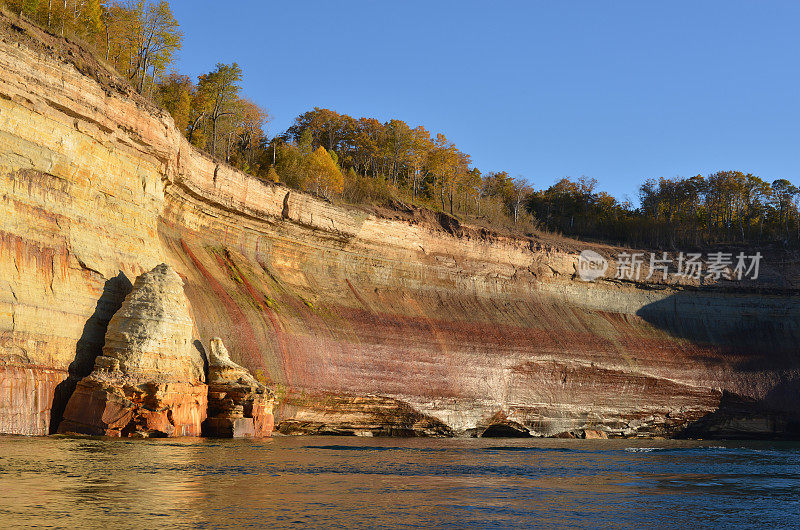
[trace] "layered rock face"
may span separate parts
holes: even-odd
[[[390,436],[417,437],[446,437],[454,434],[451,428],[438,419],[421,413],[402,401],[380,396],[360,396],[299,394],[286,396],[281,405],[285,420],[279,424],[279,433],[287,435],[346,435],[371,437]]]
[[[167,264],[161,264],[137,279],[131,292],[109,323],[102,355],[95,360],[94,371],[79,382],[68,402],[58,432],[113,436],[163,437],[170,436],[200,436],[201,423],[206,417],[208,387],[203,382],[203,365],[192,339],[193,325],[181,278]]]
[[[270,391],[253,377],[246,369],[233,362],[221,339],[215,338],[211,340],[208,358],[208,417],[203,424],[203,435],[214,437],[269,437],[272,433],[274,425],[273,411],[274,397]]]
[[[381,213],[341,207],[242,174],[191,148],[163,111],[155,109],[76,46],[0,17],[0,265],[0,431],[44,435],[61,404],[57,387],[70,376],[78,377],[101,351],[106,324],[115,312],[115,278],[134,278],[163,261],[182,275],[200,337],[220,337],[231,351],[232,360],[277,390],[276,421],[287,430],[385,433],[430,417],[453,431],[483,428],[499,413],[536,435],[595,431],[624,436],[672,435],[698,428],[709,433],[716,418],[724,418],[723,425],[744,426],[740,410],[726,412],[728,394],[753,404],[746,417],[760,419],[738,429],[753,435],[789,435],[796,432],[800,402],[798,267],[785,259],[764,262],[760,281],[751,285],[687,286],[607,280],[583,284],[575,276],[578,253],[587,247],[607,256],[623,249],[540,237],[526,240],[504,237],[415,210]]]

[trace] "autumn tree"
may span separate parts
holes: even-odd
[[[192,108],[194,101],[196,87],[189,77],[172,71],[157,87],[155,93],[156,100],[171,114],[179,130],[186,134],[189,129],[189,123],[192,116]]]
[[[236,123],[234,129],[237,137],[236,152],[241,167],[247,171],[257,172],[257,161],[259,154],[265,151],[264,146],[266,138],[264,129],[270,118],[268,111],[249,99],[242,98],[239,102],[235,116]]]
[[[481,197],[482,183],[482,176],[480,170],[477,168],[471,168],[464,176],[464,177],[460,183],[460,189],[463,194],[463,209],[466,215],[469,213],[469,206],[473,199],[475,200],[476,206],[475,211],[480,215],[480,206],[479,202]]]
[[[279,174],[277,172],[274,166],[270,165],[267,174],[267,180],[274,183],[278,183],[280,180]]]
[[[170,64],[175,53],[180,49],[183,36],[166,0],[161,0],[155,3],[142,0],[137,0],[128,5],[128,10],[133,13],[134,17],[128,17],[127,29],[127,39],[132,46],[133,52],[133,62],[128,73],[129,78],[136,83],[137,91],[143,92],[148,76],[153,80]]]
[[[409,160],[410,182],[412,194],[412,198],[416,199],[420,183],[420,174],[426,160],[433,147],[433,142],[428,131],[423,126],[418,126],[411,131]]]
[[[296,118],[294,124],[289,128],[287,132],[295,141],[299,140],[304,131],[308,131],[311,137],[313,147],[323,146],[329,151],[338,150],[343,139],[346,129],[346,120],[343,116],[332,110],[315,107],[313,110],[305,112]]]
[[[308,157],[307,165],[308,177],[307,185],[310,190],[325,197],[341,194],[343,189],[343,176],[335,160],[324,147],[320,146]]]
[[[513,217],[514,223],[518,222],[523,200],[531,193],[532,189],[523,177],[512,178],[510,183],[509,206]]]
[[[82,12],[82,23],[85,35],[92,41],[93,41],[104,32],[104,24],[102,19],[104,3],[100,0],[85,0],[84,6]],[[51,9],[48,6],[48,15]]]
[[[772,182],[772,189],[774,193],[774,204],[777,210],[777,217],[780,224],[782,224],[787,236],[789,235],[789,220],[792,213],[792,209],[794,198],[800,193],[800,189],[792,184],[787,179],[778,179]]]
[[[218,134],[221,121],[236,114],[240,99],[242,71],[236,62],[229,65],[218,63],[214,71],[199,77],[198,91],[201,95],[201,100],[205,106],[202,113],[210,121],[211,133],[208,141],[207,148],[212,155],[217,156]]]
[[[390,171],[392,183],[396,185],[398,177],[402,170],[402,167],[407,165],[409,157],[409,150],[412,145],[412,137],[411,130],[407,124],[401,120],[393,119],[386,123],[385,127],[386,133],[385,153],[387,157],[391,162],[391,167]]]
[[[39,0],[24,0],[21,4],[21,9],[20,14],[23,14],[27,16],[35,16],[37,12],[39,5]]]

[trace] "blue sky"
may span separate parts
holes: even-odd
[[[716,1],[671,2],[575,1],[564,2],[376,1],[228,1],[171,0],[171,4],[186,36],[177,69],[193,77],[212,69],[216,63],[237,61],[245,71],[244,92],[272,113],[271,134],[285,130],[298,114],[317,106],[356,116],[403,119],[412,126],[423,125],[433,133],[444,132],[483,171],[501,170],[528,178],[538,189],[566,176],[589,175],[614,196],[636,198],[638,185],[648,177],[692,176],[729,168],[750,171],[770,181],[783,177],[800,184],[800,2]]]

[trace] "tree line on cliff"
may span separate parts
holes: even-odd
[[[270,118],[267,110],[245,97],[240,89],[243,73],[239,65],[218,63],[213,70],[194,80],[172,69],[183,36],[167,0],[2,0],[9,8],[51,32],[82,41],[99,58],[128,79],[138,91],[166,109],[189,142],[236,167],[261,178],[320,195],[328,200],[380,204],[404,202],[442,211],[481,224],[524,232],[539,230],[626,243],[669,247],[733,242],[793,245],[800,243],[799,189],[784,178],[770,181],[739,171],[721,171],[702,177],[648,179],[639,187],[639,207],[598,190],[596,180],[587,177],[564,178],[546,189],[534,190],[527,180],[501,171],[483,173],[472,165],[470,157],[442,133],[432,134],[422,126],[413,127],[398,118],[383,122],[372,117],[354,117],[317,107],[300,115],[286,132],[270,138],[265,131]]]
[[[526,207],[543,228],[570,235],[669,248],[684,246],[700,247],[720,243],[738,243],[749,244],[770,243],[795,247],[800,241],[800,216],[798,212],[799,189],[786,179],[776,179],[770,183],[755,175],[738,171],[717,171],[706,176],[648,179],[639,187],[639,208],[627,202],[620,202],[603,192],[596,192],[596,180],[587,178],[563,179],[547,189],[531,193],[526,199]]]
[[[296,169],[280,161],[289,158],[282,154],[297,149],[307,152],[323,148],[333,155],[344,172],[343,196],[353,202],[397,198],[422,204],[465,218],[510,226],[525,227],[576,236],[663,247],[698,246],[719,243],[750,243],[771,242],[793,246],[800,241],[799,189],[786,179],[767,181],[753,174],[739,171],[720,171],[704,176],[649,179],[639,186],[639,207],[596,189],[597,181],[588,177],[564,178],[545,189],[535,191],[524,178],[513,178],[505,171],[483,173],[471,165],[470,157],[440,133],[433,138],[423,126],[412,128],[402,121],[395,119],[382,123],[373,118],[355,118],[326,109],[316,108],[299,116],[285,134],[273,142],[278,154],[277,172],[282,178],[296,174]],[[302,178],[295,178],[294,182],[302,186]]]
[[[181,48],[183,35],[167,1],[129,0],[0,0],[14,12],[35,22],[52,33],[77,40],[93,51],[97,57],[129,80],[140,93],[167,109],[173,117],[177,125],[194,145],[247,171],[258,168],[254,165],[257,149],[265,136],[264,129],[269,117],[266,110],[243,96],[241,91],[242,69],[236,64],[217,64],[214,70],[198,77],[197,82],[174,71],[174,59]]]

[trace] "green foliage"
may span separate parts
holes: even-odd
[[[797,243],[800,235],[800,218],[797,207],[799,189],[783,178],[770,184],[755,175],[738,171],[720,171],[704,177],[700,175],[687,178],[647,180],[640,187],[640,206],[637,210],[628,203],[620,203],[606,193],[594,191],[595,181],[583,178],[576,181],[563,179],[546,190],[533,193],[526,199],[526,208],[546,229],[574,236],[610,239],[628,243],[669,247],[682,246],[698,246],[717,243],[738,243],[773,242],[784,244]]]
[[[351,167],[344,173],[343,192],[343,198],[349,202],[357,204],[373,202],[378,203],[386,203],[392,198],[392,190],[388,183],[382,179],[375,179],[371,177],[359,174]]]
[[[284,144],[278,148],[278,172],[285,183],[291,187],[311,192],[329,198],[343,194],[344,177],[335,160],[335,152],[332,157],[321,145],[316,150],[310,151],[310,145],[306,143],[298,145]]]
[[[195,89],[194,85],[189,77],[172,72],[165,78],[158,85],[154,96],[157,102],[163,106],[172,116],[177,127],[182,131],[187,131],[191,117]]]
[[[272,181],[270,182],[276,183],[280,182],[280,178],[274,166],[270,165],[269,168],[267,175],[267,180]]]
[[[104,0],[8,0],[4,2],[15,11],[53,31],[57,31],[63,36],[76,37],[101,57],[107,60],[123,75],[133,82],[140,93],[151,96],[157,82],[168,69],[181,45],[183,36],[166,0],[151,1],[145,0],[108,1]]]
[[[224,136],[223,127],[237,112],[240,99],[242,71],[236,62],[229,65],[222,63],[218,63],[213,71],[200,76],[197,90],[203,96],[199,99],[206,106],[201,110],[208,120],[211,129],[206,148],[212,155],[217,156],[221,154],[218,149],[220,136]]]
[[[303,187],[305,182],[306,176],[304,164],[304,155],[298,147],[290,144],[283,144],[278,147],[277,156],[277,172],[281,177],[282,181],[290,187],[299,189]]]
[[[39,5],[39,0],[24,0],[22,10],[23,14],[30,17],[36,15]]]
[[[482,216],[488,202],[505,204],[498,212],[515,222],[527,215],[521,207],[524,196],[529,189],[524,179],[511,179],[508,197],[499,191],[490,197],[486,192],[481,171],[470,167],[470,157],[440,133],[433,139],[424,127],[411,128],[405,122],[395,119],[382,123],[372,118],[355,118],[326,109],[315,108],[299,116],[285,134],[303,155],[323,146],[343,170],[343,199],[352,202],[387,202],[394,196],[457,214]],[[292,158],[283,162],[286,167],[295,165]]]
[[[799,188],[784,178],[770,182],[742,171],[721,171],[702,177],[648,179],[639,187],[639,208],[596,190],[596,180],[588,178],[564,179],[544,190],[534,191],[522,177],[512,177],[505,171],[482,173],[471,165],[470,157],[443,134],[433,136],[422,126],[413,128],[398,118],[383,122],[369,117],[356,118],[317,107],[298,116],[285,135],[268,140],[265,129],[270,117],[266,110],[241,95],[242,71],[237,63],[218,63],[213,71],[199,77],[196,82],[175,72],[167,73],[182,42],[182,34],[166,0],[4,0],[13,11],[58,33],[79,38],[135,85],[138,91],[164,106],[192,144],[237,167],[273,182],[281,181],[294,188],[354,203],[388,203],[397,198],[492,226],[537,227],[574,236],[609,239],[627,243],[670,246],[697,245],[719,242],[774,242],[785,245],[800,243]]]

